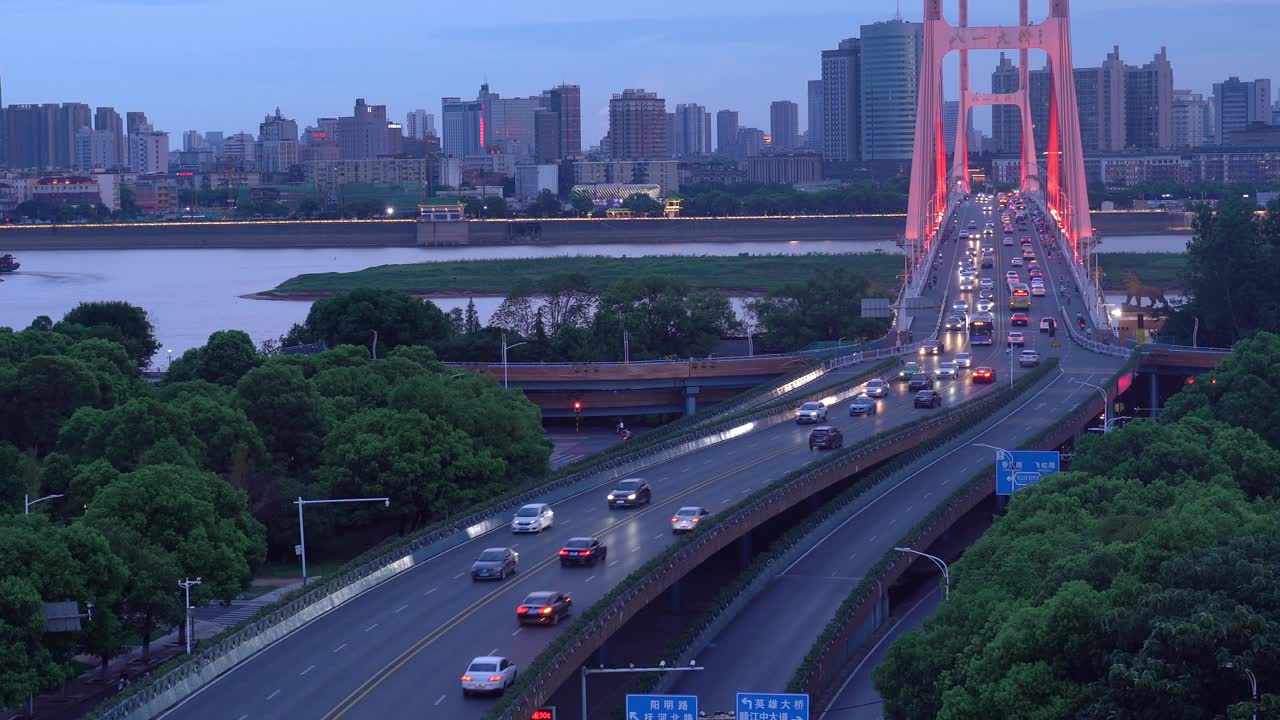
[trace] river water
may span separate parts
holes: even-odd
[[[614,256],[779,254],[900,252],[892,242],[777,242],[676,244],[626,244],[428,248],[328,249],[207,249],[78,251],[24,251],[17,258],[22,264],[20,271],[0,277],[0,326],[23,328],[41,314],[56,320],[82,300],[124,300],[147,309],[163,349],[156,361],[159,366],[190,348],[203,345],[212,332],[225,329],[244,329],[256,342],[281,336],[294,324],[304,320],[311,303],[304,301],[243,300],[242,295],[268,290],[297,274],[353,271],[377,265],[451,260],[598,255]],[[1106,238],[1102,249],[1108,252],[1175,252],[1185,250],[1186,235]],[[474,298],[482,320],[487,320],[500,304],[502,298]],[[434,299],[443,310],[464,306],[468,298]]]

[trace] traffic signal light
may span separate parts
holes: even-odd
[[[573,410],[575,414],[581,414],[582,409],[582,405],[581,401],[573,401]]]

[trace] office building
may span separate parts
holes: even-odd
[[[668,158],[667,122],[664,99],[642,89],[626,89],[622,93],[613,95],[609,104],[610,157],[620,160],[662,160]]]
[[[739,127],[735,144],[736,160],[744,161],[751,157],[761,155],[766,147],[765,139],[766,135],[763,130],[749,127]]]
[[[223,131],[207,131],[204,135],[204,139],[205,147],[213,153],[215,158],[221,157],[225,140]]]
[[[577,161],[573,163],[573,185],[578,186],[651,184],[659,186],[662,196],[679,191],[679,162],[674,160],[642,161],[608,160],[606,161]]]
[[[782,100],[772,102],[770,106],[771,136],[771,148],[780,152],[789,152],[799,147],[799,126],[798,105],[794,102]]]
[[[478,155],[484,152],[486,142],[485,136],[483,104],[478,101],[463,101],[456,97],[444,97],[442,101],[442,145],[444,153],[448,156],[457,158]]]
[[[942,111],[944,141],[946,145],[947,152],[951,154],[955,154],[955,144],[960,112],[960,104],[957,99],[956,101],[944,101]]]
[[[304,167],[306,180],[316,187],[319,195],[334,202],[345,202],[343,188],[347,185],[411,185],[425,188],[427,181],[427,161],[423,159],[399,158],[380,158],[359,160],[340,160],[324,162],[314,162]]]
[[[1249,110],[1249,123],[1256,123],[1273,124],[1272,117],[1273,106],[1272,101],[1272,81],[1268,79],[1258,79],[1253,81]]]
[[[116,166],[119,153],[116,134],[107,130],[96,130],[85,126],[77,130],[75,150],[74,167],[78,170],[104,169]]]
[[[823,51],[821,55],[823,92],[822,131],[822,154],[827,163],[843,163],[847,170],[847,165],[861,161],[861,42],[856,38],[841,40],[837,49]]]
[[[1021,142],[1021,114],[1018,107],[1010,105],[996,105],[991,107],[992,125],[992,137],[998,153],[1004,154],[1020,152]],[[991,77],[991,92],[999,94],[1016,92],[1019,88],[1020,82],[1019,69],[1003,51],[999,56],[998,64]]]
[[[266,116],[259,127],[259,141],[263,142],[274,141],[292,141],[297,142],[299,138],[298,126],[295,120],[283,117],[280,109],[276,108],[274,114]]]
[[[735,149],[739,126],[739,116],[737,111],[727,110],[719,110],[716,116],[716,122],[717,154],[726,158],[732,158],[736,157]]]
[[[127,134],[131,135],[137,132],[145,132],[153,129],[146,116],[145,112],[133,111],[126,113],[126,130]]]
[[[1272,106],[1271,119],[1271,125],[1280,126],[1280,99]]]
[[[557,165],[549,163],[542,164],[523,164],[515,166],[515,190],[517,201],[526,202],[534,200],[543,190],[547,190],[554,194],[558,193],[559,179],[559,169]]]
[[[580,157],[582,153],[581,130],[581,93],[580,86],[563,84],[543,92],[543,109],[557,115],[559,153],[557,157],[561,159]]]
[[[423,109],[418,109],[408,113],[404,127],[408,138],[421,140],[430,135],[436,135],[435,124],[435,116]]]
[[[30,169],[39,170],[52,168],[58,105],[19,104],[7,106],[4,114],[7,151],[6,155],[8,167],[15,169]]]
[[[560,113],[544,109],[535,112],[534,119],[534,158],[537,163],[551,163],[561,159],[563,154]]]
[[[114,134],[115,155],[108,164],[109,167],[123,167],[125,154],[125,129],[123,120],[119,113],[115,111],[113,107],[96,107],[94,115],[94,129]]]
[[[807,110],[805,143],[807,148],[820,154],[823,150],[823,119],[824,85],[821,79],[807,81]]]
[[[1174,90],[1171,112],[1172,120],[1172,147],[1180,149],[1202,147],[1207,141],[1206,125],[1207,105],[1203,95],[1186,90]]]
[[[1242,130],[1253,122],[1268,122],[1270,117],[1263,118],[1258,100],[1261,94],[1259,84],[1265,85],[1268,96],[1270,80],[1250,81],[1241,81],[1238,77],[1232,76],[1228,80],[1213,85],[1215,120],[1214,135],[1218,143],[1226,143],[1228,134]]]
[[[710,133],[710,115],[703,106],[692,103],[678,104],[672,116],[671,139],[673,156],[678,159],[691,158],[710,154],[712,147]]]
[[[749,180],[760,183],[792,185],[817,182],[823,179],[821,154],[812,152],[772,153],[751,157],[747,161],[747,175]]]
[[[183,131],[182,140],[182,148],[184,152],[196,152],[205,149],[205,140],[203,134],[196,130]]]
[[[169,143],[167,133],[150,130],[140,130],[129,135],[128,164],[130,171],[141,175],[163,173],[167,172],[168,166]]]
[[[864,160],[910,160],[913,154],[915,121],[918,92],[920,63],[923,49],[923,25],[898,19],[861,26],[861,79],[862,155]]]
[[[1125,66],[1125,106],[1126,148],[1141,150],[1158,150],[1171,148],[1173,144],[1172,118],[1173,74],[1171,65],[1168,60],[1166,51],[1163,47],[1151,62],[1139,67]]]
[[[83,103],[64,103],[59,107],[56,121],[53,166],[60,168],[71,168],[74,164],[75,158],[77,134],[80,128],[92,127],[92,112],[89,106]]]
[[[543,97],[505,98],[490,91],[488,84],[482,84],[477,100],[482,104],[484,126],[484,147],[498,146],[502,152],[519,158],[532,157],[535,140],[535,112],[543,107]]]
[[[338,118],[337,135],[340,157],[344,159],[356,160],[376,158],[389,153],[387,112],[385,105],[370,105],[362,98],[356,98],[353,115]]]

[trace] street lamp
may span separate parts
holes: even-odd
[[[506,339],[506,334],[502,332],[501,339],[501,360],[503,365],[504,385],[504,389],[509,388],[508,379],[508,350],[528,343],[526,341],[508,345]]]
[[[178,585],[184,589],[185,593],[185,618],[186,654],[191,655],[192,635],[190,593],[190,587],[202,584],[202,578],[198,577],[193,580],[187,578],[182,581],[178,581]]]
[[[667,667],[666,662],[661,660],[659,667],[637,668],[633,665],[626,668],[606,668],[602,666],[595,669],[590,669],[584,665],[581,669],[581,701],[582,707],[581,714],[582,720],[587,720],[587,701],[586,684],[587,674],[637,673],[654,672],[658,673],[700,671],[706,667],[697,666],[695,661],[691,661],[687,667]]]
[[[374,502],[383,502],[386,507],[390,507],[390,501],[387,497],[305,500],[300,495],[295,502],[298,507],[299,531],[300,542],[297,551],[301,558],[303,587],[307,582],[305,536],[303,514],[304,505],[315,504],[328,504]]]
[[[1106,390],[1100,386],[1080,380],[1076,380],[1076,384],[1084,385],[1095,389],[1100,392],[1104,402],[1103,413],[1103,432],[1107,433],[1110,429],[1109,414],[1108,410],[1109,400]]]
[[[908,553],[927,558],[934,562],[941,570],[944,578],[945,585],[944,596],[944,600],[949,599],[949,569],[946,563],[941,558],[909,548],[901,547],[894,547],[896,551]]]
[[[29,514],[30,510],[30,507],[47,500],[64,497],[64,494],[52,494],[47,496],[39,498],[33,501],[30,499],[29,495],[24,495],[24,514]]]
[[[372,360],[377,360],[377,350],[378,332],[372,328],[370,331],[373,337],[372,346],[371,350]]]
[[[1254,710],[1252,716],[1252,720],[1257,720],[1259,704],[1258,698],[1257,679],[1253,672],[1249,668],[1242,667],[1243,672],[1246,674],[1250,682],[1251,690],[1251,699],[1254,705]],[[1221,664],[1221,667],[1230,669],[1235,667],[1232,661],[1226,661]]]

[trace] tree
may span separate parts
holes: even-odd
[[[1169,400],[1162,416],[1171,420],[1194,417],[1217,420],[1239,428],[1246,428],[1257,433],[1273,447],[1280,448],[1280,335],[1262,331],[1253,338],[1240,341],[1215,369],[1197,378],[1195,383],[1185,387]]]
[[[748,309],[755,314],[764,330],[762,337],[764,347],[771,351],[786,352],[798,350],[815,341],[858,340],[876,337],[888,329],[884,320],[861,317],[861,301],[870,291],[870,284],[866,277],[840,270],[818,272],[803,285],[787,285],[766,298],[749,303]]]
[[[562,207],[560,201],[551,190],[543,189],[539,193],[529,205],[527,212],[531,217],[544,217],[551,218],[560,217],[562,213]]]
[[[154,335],[154,329],[145,310],[126,302],[116,301],[81,302],[63,317],[62,323],[86,327],[93,336],[120,341],[140,370],[149,366],[153,357],[160,346]]]
[[[42,454],[52,447],[62,424],[79,408],[99,406],[102,396],[95,374],[85,363],[63,356],[37,356],[18,366],[12,388],[12,412],[5,414],[2,437],[8,437],[21,446],[32,448]]]
[[[472,335],[478,333],[481,329],[481,325],[473,298],[469,298],[465,309],[463,331],[465,334]]]
[[[301,368],[273,363],[250,371],[236,384],[236,395],[240,407],[257,428],[267,448],[283,466],[298,471],[308,468],[318,454],[324,430],[324,421],[317,391],[304,377]]]
[[[623,207],[639,215],[651,216],[661,213],[663,209],[663,204],[654,199],[646,193],[633,193],[623,200]]]
[[[385,353],[402,344],[432,344],[446,342],[452,334],[447,318],[434,303],[416,298],[406,293],[390,290],[359,289],[314,302],[301,331],[295,339],[304,342],[322,341],[331,347],[342,344],[370,346],[373,338],[372,331],[377,330],[380,352]]]
[[[595,210],[594,202],[590,196],[583,192],[578,192],[573,195],[571,202],[574,210],[578,215],[583,217],[588,216]]]
[[[613,285],[601,296],[592,327],[592,334],[599,349],[605,356],[622,358],[623,331],[630,333],[630,351],[633,358],[690,357],[711,354],[722,336],[740,328],[728,298],[714,291],[691,291],[685,281],[663,277],[646,277],[621,280]]]
[[[158,624],[179,624],[183,614],[179,593],[174,592],[176,582],[185,577],[203,577],[203,584],[192,588],[192,602],[198,606],[214,598],[229,600],[247,586],[264,555],[263,528],[247,513],[244,495],[213,474],[179,466],[156,465],[125,474],[97,492],[85,515],[84,522],[107,538],[113,552],[121,558],[129,573],[121,599],[123,621],[140,634],[145,654],[149,653],[151,641]]]
[[[247,372],[261,363],[262,358],[248,334],[237,330],[230,330],[211,333],[205,346],[188,350],[167,369],[165,381],[170,382],[181,382],[196,379],[223,385],[234,385]]]

